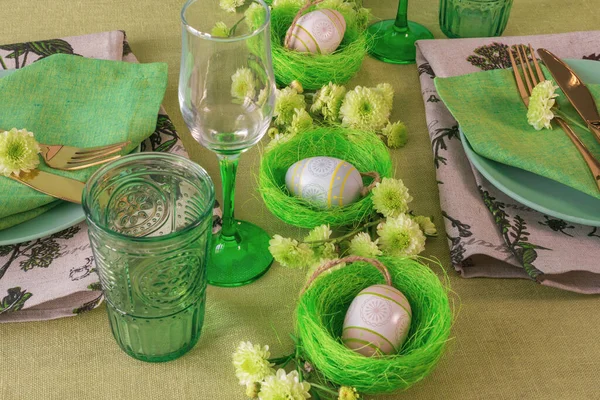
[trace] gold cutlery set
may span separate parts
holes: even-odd
[[[594,100],[590,92],[577,75],[571,68],[546,49],[538,49],[538,53],[556,82],[597,140],[600,144],[600,117]],[[523,77],[519,71],[516,61],[510,50],[509,54],[518,90],[525,105],[529,106],[529,97],[533,89],[537,84],[546,80],[544,75],[539,66],[534,50],[531,46],[516,45],[517,57],[521,66]],[[558,124],[568,136],[582,156],[594,178],[600,191],[600,161],[595,158],[586,146],[565,120],[556,115],[555,119]],[[531,63],[528,56],[527,49],[531,57]]]
[[[68,146],[39,144],[44,161],[50,168],[67,171],[82,169],[108,162],[119,158],[121,155],[117,153],[127,146],[130,142],[128,141],[115,144],[90,148],[79,148]],[[48,195],[71,202],[80,204],[83,190],[85,183],[74,179],[57,175],[37,169],[35,169],[27,173],[21,173],[20,176],[11,175],[10,178]]]

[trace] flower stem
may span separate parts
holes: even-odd
[[[311,383],[311,387],[336,396],[338,395],[338,392],[331,389],[331,388],[321,385],[313,383]]]
[[[559,109],[554,109],[556,110],[553,110],[556,115],[570,124],[576,125],[578,127],[589,132],[589,128],[578,121],[571,118]]]
[[[380,223],[386,220],[382,218],[359,226],[358,228],[344,235],[335,238],[322,240],[309,241],[303,242],[312,246],[320,245],[320,244],[329,242],[334,243],[339,243],[344,240],[349,238],[360,232],[370,228],[379,224]]]

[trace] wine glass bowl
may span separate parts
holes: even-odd
[[[182,115],[194,139],[207,148],[217,154],[223,183],[223,222],[221,232],[214,237],[207,272],[208,282],[214,285],[227,286],[237,286],[252,282],[266,272],[273,260],[268,248],[269,236],[258,226],[234,218],[235,175],[240,154],[256,144],[264,136],[272,119],[275,99],[275,83],[271,61],[270,30],[270,12],[263,0],[249,0],[242,7],[226,10],[221,7],[219,0],[188,0],[182,10],[182,54],[179,85],[179,99]]]

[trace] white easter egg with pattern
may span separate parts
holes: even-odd
[[[343,160],[332,157],[319,156],[301,160],[293,164],[287,171],[285,179],[286,186],[291,194],[306,200],[320,208],[325,209],[343,206],[353,203],[360,198],[363,185],[361,175],[353,165]]]
[[[386,285],[373,285],[361,291],[353,300],[346,314],[343,326],[342,341],[349,348],[367,357],[382,355],[389,355],[398,353],[409,332],[412,316],[410,304],[404,295],[396,288]]]
[[[301,52],[308,52],[316,54],[329,54],[336,50],[340,44],[344,36],[346,25],[345,19],[338,11],[330,9],[319,9],[306,14],[299,18],[292,32],[289,42],[289,48]],[[290,26],[288,33],[292,28]]]

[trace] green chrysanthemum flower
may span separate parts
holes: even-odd
[[[281,264],[282,266],[294,268],[303,268],[312,264],[314,260],[315,254],[309,245],[297,241],[289,238],[284,238],[279,235],[275,235],[269,242],[269,249],[275,260]]]
[[[385,222],[380,223],[376,229],[380,239],[380,247],[384,253],[388,255],[401,257],[406,256],[411,257],[421,253],[424,249],[425,239],[426,239],[417,222],[413,221],[407,214],[401,214],[395,217],[388,217]]]
[[[273,134],[272,138],[269,142],[265,148],[266,151],[270,151],[281,144],[282,144],[288,141],[293,138],[296,134],[288,133],[281,133],[277,130],[276,129],[278,128],[270,128],[269,131]]]
[[[228,37],[230,33],[229,29],[225,23],[221,21],[220,21],[215,24],[211,31],[211,36],[218,37]]]
[[[330,122],[337,122],[339,119],[340,109],[347,91],[345,87],[334,84],[331,82],[321,88],[316,94],[311,107],[311,112],[322,115],[324,120]]]
[[[228,12],[232,13],[236,11],[236,8],[241,6],[244,4],[244,0],[220,0],[219,4],[222,9]]]
[[[232,77],[231,94],[233,98],[238,99],[244,101],[254,98],[256,91],[256,81],[255,76],[251,69],[245,67],[241,67],[243,68],[238,68]]]
[[[369,88],[358,86],[353,90],[346,94],[342,105],[340,109],[340,114],[342,118],[342,125],[360,130],[371,131],[379,131],[388,121],[391,109],[386,98],[379,91]]]
[[[327,223],[316,227],[312,229],[304,239],[305,242],[320,241],[324,241],[329,239],[332,233],[332,231]]]
[[[407,130],[405,124],[399,121],[394,123],[389,123],[382,131],[382,135],[386,136],[387,146],[391,148],[398,148],[402,147],[406,144],[407,140]]]
[[[277,90],[274,112],[275,120],[275,124],[282,126],[290,124],[295,114],[295,109],[305,109],[306,104],[303,94],[298,94],[295,89],[288,87],[281,90]]]
[[[237,377],[241,385],[251,385],[264,379],[275,372],[273,368],[271,368],[274,364],[268,361],[270,354],[268,346],[253,345],[251,342],[241,342],[233,354],[233,364],[235,368]]]
[[[407,188],[400,179],[387,178],[383,178],[382,182],[377,183],[375,187],[372,190],[372,199],[375,210],[386,217],[393,217],[399,215],[408,211],[408,205],[413,199],[408,192]]]
[[[300,109],[295,109],[294,114],[290,125],[288,131],[291,134],[295,134],[303,132],[308,130],[312,128],[313,124],[313,119],[304,108]]]
[[[416,216],[412,218],[416,222],[417,222],[420,228],[426,236],[437,236],[437,230],[435,225],[432,221],[430,217],[422,216]]]
[[[279,369],[275,375],[267,376],[261,384],[261,389],[258,396],[259,400],[304,400],[311,397],[309,393],[311,386],[308,382],[301,382],[297,371],[291,371],[290,373],[286,374],[285,370]]]
[[[249,29],[253,31],[259,28],[265,22],[266,14],[265,10],[262,6],[257,3],[252,3],[244,13],[245,17],[245,21]]]
[[[304,239],[304,242],[324,242],[312,247],[315,253],[315,258],[319,260],[314,263],[320,265],[324,262],[338,257],[337,251],[334,243],[328,241],[332,233],[329,225],[321,225],[312,229]]]
[[[555,103],[554,99],[559,95],[554,92],[558,87],[554,86],[553,81],[546,80],[536,85],[532,91],[529,101],[528,111],[527,113],[528,123],[533,126],[536,130],[540,130],[544,128],[548,129],[552,129],[551,120],[555,117],[552,108]]]
[[[392,109],[393,105],[394,90],[393,89],[390,83],[381,83],[376,86],[374,90],[382,96],[390,110]]]
[[[339,394],[338,400],[356,400],[360,399],[360,395],[357,392],[356,388],[345,386],[340,386],[339,391],[338,396]]]
[[[32,133],[24,129],[19,130],[14,128],[8,131],[0,131],[0,174],[8,177],[12,174],[19,176],[21,172],[29,172],[39,164],[39,159],[38,155],[41,150]]]
[[[349,249],[349,253],[353,255],[361,256],[366,257],[376,257],[381,255],[382,253],[378,246],[378,238],[374,242],[368,233],[364,232],[360,232],[352,238],[350,242]]]

